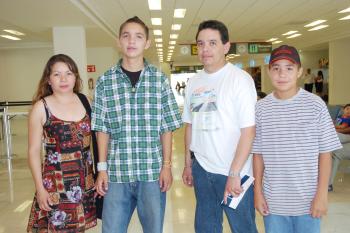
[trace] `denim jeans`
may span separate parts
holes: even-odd
[[[104,198],[103,212],[102,217],[102,233],[126,233],[130,220],[135,209],[136,208],[144,233],[162,233],[166,199],[166,193],[161,192],[158,181],[152,182],[143,182],[121,183],[108,183],[108,191]]]
[[[227,177],[223,175],[210,173],[204,170],[200,165],[196,159],[194,159],[192,167],[192,173],[194,181],[194,189],[197,202],[196,204],[195,223],[195,233],[223,233],[223,211],[225,212],[232,232],[239,233],[257,233],[257,230],[255,222],[255,213],[254,204],[253,187],[251,186],[247,191],[236,209],[225,206],[221,204],[224,194],[224,190],[226,185]]]
[[[274,215],[270,214],[270,215],[264,217],[265,231],[265,233],[319,233],[320,231],[320,218],[313,218],[310,214],[298,216],[286,216]]]

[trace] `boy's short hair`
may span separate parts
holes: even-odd
[[[350,103],[347,104],[343,106],[345,107],[343,107],[344,109],[348,107],[350,107]]]
[[[135,16],[133,17],[128,19],[123,23],[120,25],[119,33],[119,37],[120,37],[123,29],[126,25],[126,24],[131,23],[136,23],[140,25],[144,30],[146,35],[146,39],[148,40],[149,36],[149,28],[147,26],[139,17]]]
[[[296,48],[292,46],[285,45],[281,45],[280,47],[274,49],[271,53],[269,64],[270,67],[274,62],[275,62],[279,60],[284,59],[288,60],[293,63],[298,65],[300,68],[301,64],[299,54]]]
[[[222,43],[225,44],[229,41],[229,35],[228,30],[224,23],[221,22],[216,20],[208,20],[200,23],[196,36],[196,42],[200,31],[201,31],[205,29],[210,29],[219,31]]]

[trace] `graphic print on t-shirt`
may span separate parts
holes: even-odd
[[[193,118],[193,125],[194,129],[201,130],[213,130],[218,128],[216,119],[217,117],[217,104],[216,106],[217,97],[214,89],[206,87],[201,87],[194,90],[191,96],[191,104],[190,106]]]

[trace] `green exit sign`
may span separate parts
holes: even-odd
[[[248,53],[251,54],[269,53],[271,53],[272,49],[272,45],[271,43],[263,42],[258,42],[254,43],[248,43]]]

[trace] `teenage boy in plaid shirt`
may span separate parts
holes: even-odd
[[[120,27],[118,44],[123,55],[118,64],[106,72],[99,78],[96,87],[92,118],[92,129],[98,132],[97,136],[99,149],[98,177],[96,183],[96,191],[104,197],[104,201],[102,221],[102,231],[106,233],[126,233],[133,212],[136,207],[144,233],[162,233],[166,196],[172,182],[171,161],[172,132],[181,126],[181,118],[178,107],[166,76],[155,67],[149,64],[143,57],[144,50],[148,49],[150,45],[149,34],[149,28],[136,16],[124,22]]]

